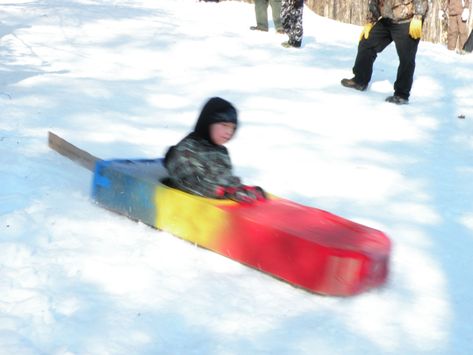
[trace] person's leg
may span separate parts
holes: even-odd
[[[399,63],[396,80],[394,84],[394,95],[407,100],[409,98],[414,76],[416,53],[420,39],[413,39],[409,34],[409,22],[401,24],[394,24],[391,31],[393,40],[394,40],[399,59]]]
[[[458,18],[461,16],[449,16],[448,19],[447,40],[447,48],[450,50],[454,50],[456,49],[459,32],[458,25]]]
[[[281,15],[283,27],[289,38],[287,42],[283,43],[283,46],[288,47],[300,47],[302,42],[303,30],[302,22],[303,16],[303,0],[297,0],[297,2],[292,4],[288,1],[283,0],[282,4],[283,3]]]
[[[354,76],[353,81],[361,85],[366,87],[371,80],[373,70],[373,66],[378,54],[384,50],[392,41],[392,37],[388,28],[389,24],[386,24],[386,21],[382,20],[376,23],[372,28],[367,39],[362,38],[358,46],[358,50],[353,69]]]
[[[303,13],[304,1],[300,0],[296,4],[293,14],[293,25],[291,33],[289,35],[289,41],[288,41],[290,45],[296,47],[300,47],[302,43],[303,31]]]
[[[288,33],[290,29],[290,11],[291,9],[290,0],[281,0],[281,16],[280,14],[281,20],[281,24],[285,32]]]
[[[263,30],[268,30],[268,21],[267,12],[269,0],[255,0],[255,12],[256,16],[257,28]]]
[[[270,0],[273,21],[276,31],[281,31],[283,30],[281,20],[281,0]]]

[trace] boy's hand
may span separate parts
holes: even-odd
[[[267,198],[265,191],[259,186],[251,186],[243,185],[244,190],[246,191],[253,196],[255,200],[262,201],[266,200]]]
[[[239,203],[251,204],[257,201],[262,201],[266,200],[266,195],[264,191],[261,187],[255,186],[251,186],[244,185],[237,187],[219,187],[219,192],[218,190],[217,196],[232,200]]]
[[[242,187],[234,188],[227,188],[225,193],[225,197],[228,199],[232,200],[239,203],[250,204],[254,203],[256,200],[255,196],[248,190],[247,191],[243,185]]]

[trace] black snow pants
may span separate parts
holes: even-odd
[[[383,51],[390,43],[394,41],[399,60],[396,80],[394,84],[394,94],[408,100],[412,86],[415,67],[415,61],[419,40],[412,39],[409,34],[409,28],[410,22],[395,23],[388,19],[383,18],[374,25],[369,34],[368,40],[363,38],[359,43],[357,55],[353,69],[355,83],[356,82],[363,85],[368,85],[372,77],[373,65],[377,57],[377,54]]]

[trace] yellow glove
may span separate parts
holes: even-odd
[[[420,39],[422,34],[422,20],[420,17],[416,16],[413,17],[410,23],[409,30],[409,35],[414,39]]]
[[[363,38],[368,40],[369,34],[373,26],[373,23],[366,23],[363,28],[360,37],[360,42]]]

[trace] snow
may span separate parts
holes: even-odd
[[[473,202],[473,56],[448,52],[444,46],[421,42],[410,105],[400,107],[383,101],[391,93],[398,62],[393,45],[378,56],[370,89],[362,93],[341,87],[340,80],[351,75],[360,27],[327,20],[305,9],[303,49],[286,49],[280,46],[286,36],[248,31],[254,23],[254,5],[237,2],[207,3],[188,0],[50,0],[44,1],[0,0],[0,354],[225,354],[468,354],[473,352],[472,302]],[[190,131],[204,100],[217,94],[237,105],[242,123],[236,138],[228,145],[237,174],[249,183],[261,185],[268,191],[307,205],[314,206],[385,231],[393,242],[390,277],[387,286],[349,298],[324,297],[306,292],[228,259],[100,208],[90,198],[91,173],[47,148],[47,131],[52,131],[101,158],[156,158]]]

